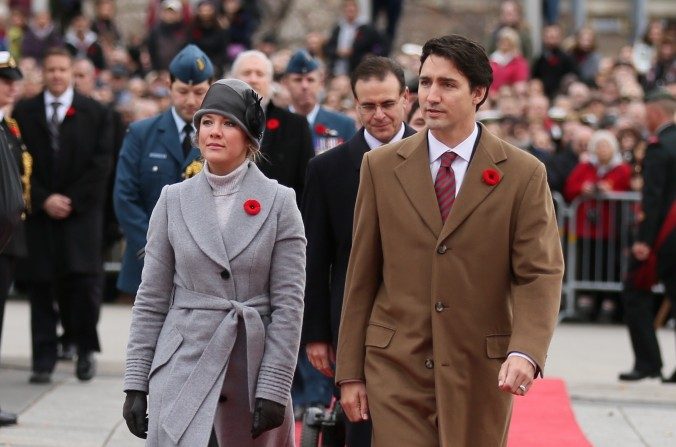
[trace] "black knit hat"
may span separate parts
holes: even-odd
[[[245,82],[235,79],[221,79],[212,84],[206,94],[200,108],[193,117],[193,124],[198,130],[202,115],[211,113],[220,115],[229,118],[245,132],[253,144],[259,149],[265,126],[265,114],[260,103],[262,98]]]

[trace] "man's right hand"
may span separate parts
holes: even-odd
[[[330,343],[322,342],[312,342],[306,344],[306,351],[308,359],[314,368],[327,377],[333,377],[334,373],[333,366],[336,360],[334,349]]]
[[[354,423],[364,421],[369,419],[368,405],[366,387],[364,383],[360,381],[356,381],[352,382],[342,383],[340,387],[341,399],[341,404],[344,412],[350,421]]]
[[[71,200],[67,197],[63,195],[54,193],[48,196],[43,205],[44,210],[48,215],[54,219],[60,220],[64,219],[68,217],[72,211]]]
[[[126,392],[126,398],[123,407],[123,416],[131,433],[139,438],[146,439],[148,427],[147,402],[147,396],[145,392],[131,390]]]

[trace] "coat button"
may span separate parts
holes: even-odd
[[[438,247],[437,252],[439,254],[443,254],[447,251],[447,247],[444,245],[442,245]]]
[[[425,360],[425,367],[428,369],[433,369],[434,365],[434,364],[433,360],[428,358],[428,359]]]
[[[443,303],[439,302],[438,301],[435,305],[435,309],[437,312],[441,312],[443,311],[445,307],[444,307]]]
[[[231,279],[230,278],[230,272],[227,270],[223,270],[220,274],[221,278],[225,280]]]
[[[227,397],[224,395],[220,395],[218,399],[219,404],[220,403],[223,403],[227,401]]]

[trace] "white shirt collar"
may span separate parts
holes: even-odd
[[[393,136],[391,140],[386,143],[382,142],[373,136],[364,128],[364,137],[366,142],[370,149],[374,149],[393,142],[396,142],[402,139],[405,129],[403,122],[398,132]]]
[[[4,118],[5,114],[4,110],[0,109],[0,123]]]
[[[47,90],[44,91],[44,95],[45,107],[51,111],[51,104],[57,100],[60,104],[60,109],[68,109],[72,105],[74,94],[73,86],[69,86],[60,96],[56,97],[51,93]]]
[[[320,108],[320,104],[316,104],[314,107],[306,117],[307,120],[310,125],[313,125],[315,121]],[[294,113],[298,113],[292,105],[289,106],[289,111],[293,112]]]
[[[474,123],[474,128],[470,135],[463,141],[453,148],[449,147],[434,137],[431,131],[427,131],[428,136],[429,158],[430,164],[431,164],[441,157],[444,153],[450,151],[455,153],[465,161],[469,163],[478,134],[478,127],[476,123]]]
[[[185,135],[184,134],[184,128],[186,124],[188,124],[184,119],[180,117],[176,111],[175,107],[172,106],[171,109],[172,115],[178,131],[181,141],[182,141]],[[192,126],[193,128],[193,132],[195,131],[194,126]]]

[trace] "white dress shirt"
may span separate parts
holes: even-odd
[[[391,143],[396,142],[402,139],[405,129],[403,122],[398,132],[393,136],[391,140],[386,143],[382,142],[373,136],[365,129],[364,132],[364,137],[368,146],[371,150],[382,146]]]
[[[441,165],[441,156],[446,152],[453,152],[458,155],[451,166],[455,176],[456,198],[459,193],[472,156],[472,152],[478,136],[478,128],[475,122],[473,130],[468,137],[454,148],[450,148],[440,141],[428,130],[428,142],[430,166],[430,170],[433,182],[435,181],[438,172]]]
[[[309,112],[306,118],[310,126],[314,125],[316,118],[320,108],[320,104],[316,104],[313,109]],[[291,104],[289,107],[289,111],[299,114]]]
[[[176,111],[175,107],[172,106],[171,109],[172,115],[174,119],[178,131],[179,137],[179,143],[182,148],[183,140],[185,139],[186,133],[184,130],[185,125],[188,123],[180,117]],[[193,136],[195,132],[194,125],[191,124],[193,128]]]
[[[74,95],[73,86],[67,88],[65,92],[60,95],[61,96],[56,97],[47,90],[45,90],[44,95],[45,108],[47,121],[50,122],[52,118],[53,110],[52,103],[56,101],[60,103],[60,104],[57,110],[58,121],[62,123],[68,110],[71,107]]]

